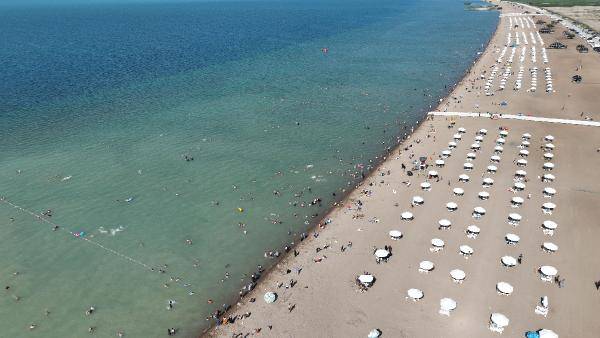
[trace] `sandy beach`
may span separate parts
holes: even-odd
[[[491,313],[501,313],[510,320],[503,333],[506,337],[523,337],[525,332],[547,328],[564,337],[596,337],[600,331],[600,322],[595,317],[600,311],[600,293],[593,282],[600,280],[599,256],[600,180],[600,131],[599,127],[496,118],[431,116],[402,144],[337,208],[324,218],[325,222],[296,247],[299,254],[287,256],[223,317],[236,320],[213,328],[204,336],[325,337],[366,337],[372,329],[379,329],[384,337],[489,337],[499,335],[489,329]],[[448,97],[439,104],[436,111],[506,114],[591,121],[600,121],[600,54],[593,52],[581,54],[574,49],[581,39],[566,40],[560,23],[552,34],[540,34],[543,46],[536,33],[541,25],[523,24],[525,7],[502,2],[501,20],[488,48]],[[355,278],[367,272],[375,277],[375,282],[362,293]],[[441,298],[450,298],[457,303],[448,316],[439,313]],[[539,271],[541,265],[557,268],[557,277],[543,282]],[[520,39],[510,69],[506,70],[512,47],[507,46],[507,35]],[[373,250],[391,246],[391,255],[386,262],[377,263]],[[514,190],[516,170],[526,170],[524,191]],[[542,48],[556,41],[568,44],[568,49],[546,49],[548,63],[544,62]],[[547,316],[539,315],[535,310],[543,296],[548,297]],[[514,266],[506,266],[500,261],[504,255],[523,259]],[[449,275],[453,269],[463,270],[466,277],[460,283]],[[513,289],[509,295],[497,291],[498,282],[508,283]],[[413,162],[425,156],[427,168],[413,171]],[[414,300],[406,295],[411,288],[422,290],[422,298]],[[266,292],[276,292],[278,300],[269,304],[262,299]],[[433,251],[431,241],[436,238],[444,240],[443,250]],[[422,260],[434,263],[431,271],[418,271]],[[531,91],[533,67],[537,67],[537,91]],[[553,221],[558,225],[553,232],[542,227],[543,221]],[[480,229],[480,234],[467,236],[466,230],[471,224]],[[550,67],[552,90],[547,92],[546,67]],[[472,216],[475,207],[483,207],[486,213],[479,218]],[[403,237],[394,241],[388,233],[398,229]],[[517,235],[519,242],[507,244],[507,234]],[[556,204],[551,212],[542,210],[544,203]],[[522,197],[522,202],[517,208],[511,203],[514,197]],[[422,197],[423,205],[412,205],[414,196]],[[404,212],[412,212],[413,220],[401,220]],[[522,218],[509,224],[509,215],[514,213]],[[555,175],[554,181],[542,181],[543,174]],[[499,83],[505,73],[506,88],[499,91]],[[531,16],[532,21],[551,21],[543,16]],[[451,225],[445,229],[440,227],[440,220],[447,220]],[[581,83],[572,82],[572,75],[582,75]],[[423,181],[432,185],[428,192],[421,188]],[[461,173],[469,176],[468,182],[459,182]],[[456,203],[456,210],[449,211],[448,202]],[[480,149],[471,149],[478,136]],[[438,177],[428,177],[430,170],[437,171]],[[514,89],[519,78],[523,84],[518,90]],[[450,157],[441,156],[446,149]],[[517,77],[522,66],[522,78]]]

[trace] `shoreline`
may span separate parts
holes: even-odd
[[[344,204],[348,202],[350,196],[354,193],[369,180],[374,178],[381,166],[385,164],[389,156],[400,151],[405,143],[410,141],[411,137],[419,131],[430,117],[428,113],[435,106],[432,104],[437,103],[434,110],[438,110],[448,100],[457,87],[461,85],[468,77],[475,66],[483,56],[487,53],[491,43],[496,37],[502,20],[498,20],[494,31],[486,42],[482,50],[474,55],[475,57],[468,67],[454,84],[448,87],[445,93],[436,98],[415,124],[411,126],[412,130],[407,132],[401,132],[394,137],[399,141],[388,151],[384,150],[373,158],[373,163],[367,171],[362,179],[357,180],[350,189],[344,189],[343,193],[336,199],[332,203],[334,204],[325,209],[324,216],[311,223],[304,233],[307,234],[306,238],[295,237],[289,251],[284,253],[271,264],[262,272],[253,289],[243,296],[236,295],[232,297],[228,303],[234,304],[226,311],[222,313],[221,319],[244,306],[239,302],[254,293],[256,289],[267,282],[278,266],[288,263],[296,257],[293,255],[294,251],[299,249],[315,239],[314,235],[319,229],[319,225],[322,224],[342,208]],[[211,336],[212,331],[218,326],[211,320],[211,325],[200,333],[199,337]],[[485,2],[493,3],[490,0]],[[495,9],[497,13],[501,13]]]

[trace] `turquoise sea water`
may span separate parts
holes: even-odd
[[[0,285],[5,289],[0,299],[1,337],[83,337],[93,325],[98,337],[113,337],[119,329],[129,337],[163,337],[170,326],[180,328],[178,336],[192,337],[209,324],[204,318],[233,297],[260,263],[266,267],[274,260],[262,257],[265,250],[282,250],[284,244],[295,240],[326,209],[375,157],[394,144],[466,70],[491,35],[498,20],[497,13],[464,11],[463,1],[445,0],[419,1],[326,0],[316,1],[211,2],[0,7],[0,196],[35,213],[52,210],[51,222],[60,225],[59,229],[5,203],[0,203]],[[322,198],[321,205],[307,206],[314,198]],[[96,313],[86,317],[84,311],[93,305]],[[177,301],[172,310],[167,310],[168,299]],[[83,232],[87,241],[71,234]]]

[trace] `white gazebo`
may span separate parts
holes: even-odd
[[[424,260],[426,261],[421,261],[419,265],[419,272],[423,273],[427,273],[433,270],[434,268],[434,263],[430,262],[432,261]]]
[[[479,235],[480,231],[481,231],[479,227],[475,225],[469,225],[466,230],[467,237],[470,238],[474,239]]]
[[[397,230],[392,230],[388,232],[391,239],[396,240],[397,240],[401,239],[403,235],[401,231]]]
[[[556,207],[555,203],[547,202],[542,204],[542,209],[545,215],[546,214],[551,214]]]
[[[474,166],[472,163],[468,162],[467,162],[463,164],[463,168],[467,171],[469,171],[473,170]]]
[[[464,189],[457,187],[458,188],[454,188],[453,191],[454,195],[459,196],[463,196],[464,194]]]
[[[488,165],[487,168],[487,172],[492,174],[497,172],[498,169],[497,166],[493,165]]]
[[[510,284],[506,282],[501,281],[496,284],[496,289],[499,294],[504,295],[511,295],[514,290],[513,286]]]
[[[511,233],[507,233],[505,236],[506,243],[510,245],[515,245],[520,241],[520,237],[518,235]]]
[[[490,192],[482,191],[478,193],[478,198],[482,200],[485,200],[489,199],[490,195],[489,193]]]
[[[451,221],[450,221],[446,219],[442,219],[438,221],[438,229],[443,230],[447,229],[451,227]]]
[[[469,177],[468,175],[464,174],[460,174],[459,177],[459,181],[462,182],[468,182],[470,178]]]
[[[542,248],[545,252],[549,253],[553,253],[557,251],[558,250],[558,246],[555,244],[551,242],[545,242],[542,244]]]
[[[502,333],[504,330],[509,324],[509,319],[504,315],[500,313],[492,313],[490,317],[489,329],[494,332]]]
[[[430,191],[431,189],[431,183],[427,182],[422,182],[420,185],[421,189],[425,191]]]
[[[450,316],[450,312],[457,308],[457,302],[450,298],[442,298],[440,301],[440,308],[439,313],[443,315]]]
[[[517,262],[517,260],[512,256],[504,256],[502,257],[501,258],[501,263],[506,267],[512,267],[516,266]]]
[[[517,226],[522,219],[522,217],[520,214],[516,213],[509,213],[508,218],[508,222],[510,225]]]
[[[446,205],[447,210],[451,212],[455,211],[459,208],[458,207],[457,203],[453,202],[448,202]]]
[[[436,252],[444,249],[445,244],[443,240],[438,238],[434,238],[431,240],[431,244],[432,246],[430,250],[432,252]]]
[[[521,197],[517,196],[513,197],[512,196],[511,202],[511,206],[515,208],[517,208],[523,205],[524,201],[525,200]]]
[[[407,290],[407,299],[410,299],[414,301],[417,301],[423,298],[424,296],[424,294],[422,290],[414,288],[412,288]]]
[[[401,216],[402,220],[409,221],[414,219],[414,216],[411,212],[407,211],[406,211],[401,214]]]
[[[555,180],[555,176],[553,174],[547,173],[542,176],[542,181],[545,182],[553,182]]]
[[[466,257],[467,257],[471,256],[474,252],[474,249],[468,245],[461,245],[460,244],[459,249],[460,254]]]
[[[472,215],[475,218],[481,218],[484,214],[485,216],[486,210],[482,207],[479,206],[474,208]]]
[[[543,281],[550,282],[552,281],[554,277],[558,274],[558,270],[555,267],[547,265],[544,265],[539,268],[540,277]]]
[[[453,281],[457,283],[461,283],[465,280],[466,276],[465,272],[462,270],[458,269],[454,269],[450,271],[450,275]]]

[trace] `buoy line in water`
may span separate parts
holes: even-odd
[[[29,214],[39,220],[46,223],[51,225],[57,229],[55,230],[62,230],[66,231],[73,236],[79,239],[83,240],[104,250],[128,261],[131,263],[138,265],[152,272],[156,272],[157,270],[151,266],[145,263],[115,250],[107,247],[100,243],[88,238],[84,237],[80,233],[74,232],[70,230],[51,221],[42,215],[36,213],[32,211],[11,202],[6,199],[5,197],[1,196],[0,201],[9,205],[25,213]],[[183,281],[183,278],[175,278],[178,283]],[[191,284],[186,284],[183,286],[191,286]],[[162,270],[158,270],[160,272],[165,272]]]

